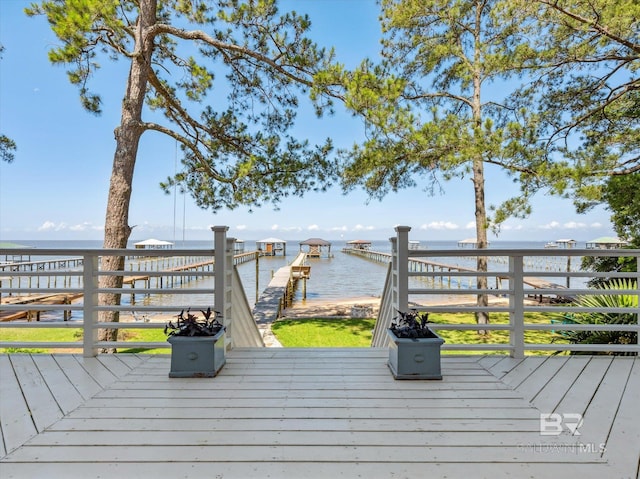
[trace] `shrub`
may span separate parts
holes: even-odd
[[[577,312],[571,315],[571,322],[578,324],[607,324],[613,326],[611,330],[603,331],[563,331],[558,334],[564,339],[573,344],[637,344],[637,332],[629,331],[618,331],[614,329],[615,325],[622,325],[637,324],[638,295],[630,294],[606,294],[581,295],[576,298],[576,306],[594,308],[628,308],[629,312],[619,313],[595,312]],[[609,283],[601,285],[598,289],[615,290],[628,290],[636,288],[636,283],[626,279],[613,279]],[[617,353],[612,354],[629,355],[635,355],[638,353]]]

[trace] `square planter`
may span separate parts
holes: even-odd
[[[215,377],[225,363],[225,331],[223,330],[213,336],[170,336],[167,340],[171,345],[171,369],[169,373],[169,378],[196,378]]]
[[[389,346],[389,358],[388,365],[395,379],[434,379],[438,380],[442,379],[441,368],[441,357],[440,350],[444,340],[436,334],[435,338],[419,338],[415,339],[407,338],[398,338],[389,328],[387,331],[390,339]]]

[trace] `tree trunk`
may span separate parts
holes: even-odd
[[[113,164],[107,203],[103,247],[107,249],[115,248],[119,249],[126,248],[131,231],[128,220],[134,170],[140,138],[143,132],[141,119],[148,79],[148,72],[154,39],[145,37],[145,30],[156,23],[156,0],[140,0],[140,14],[136,25],[134,55],[132,59],[125,94],[122,105],[121,123],[115,130],[116,147]],[[101,271],[124,271],[124,256],[104,256],[101,263]],[[122,288],[123,276],[101,276],[99,282],[100,288]],[[99,305],[119,305],[121,301],[121,294],[109,293],[100,293],[99,298]],[[99,340],[108,341],[116,341],[118,333],[118,329],[103,329],[98,333]],[[100,322],[119,322],[119,312],[111,311],[100,311],[99,316]],[[104,348],[102,352],[115,352],[115,348]]]
[[[476,15],[474,35],[475,41],[474,62],[475,66],[473,82],[473,104],[474,136],[480,140],[482,135],[482,108],[481,97],[483,64],[481,47],[483,42],[481,36],[483,15],[486,4],[482,1],[476,1]],[[473,159],[473,179],[475,203],[476,237],[478,249],[488,248],[487,235],[487,220],[485,198],[484,161],[481,153],[476,153]],[[476,320],[478,324],[489,324],[489,314],[485,311],[476,311]],[[488,270],[486,256],[478,256],[477,261],[477,272],[484,272]],[[477,276],[477,289],[487,289],[489,279],[485,276]],[[484,294],[477,294],[477,307],[488,307],[488,296]],[[487,330],[479,330],[478,334],[486,334]]]
[[[474,160],[473,167],[473,181],[475,197],[475,211],[476,225],[477,249],[487,248],[488,244],[487,237],[487,230],[486,225],[487,221],[484,192],[484,167],[483,160]],[[477,271],[484,272],[488,271],[487,256],[478,256],[477,261]],[[489,324],[489,314],[485,311],[476,311],[476,320],[478,324]],[[477,307],[488,307],[488,294],[477,294]],[[477,276],[477,285],[478,289],[487,289],[488,285],[488,278],[485,276]],[[487,330],[479,330],[478,334],[487,334]]]

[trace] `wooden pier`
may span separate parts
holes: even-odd
[[[2,304],[24,305],[28,308],[28,304],[49,305],[62,305],[69,304],[73,301],[83,296],[79,293],[71,294],[67,293],[63,294],[57,293],[51,294],[42,294],[23,297],[7,297],[2,300]],[[34,320],[39,321],[41,310],[36,310],[26,309],[23,311],[0,311],[0,322],[7,321],[11,321],[25,318],[29,321]],[[64,310],[63,319],[66,321],[71,318],[71,311]]]
[[[34,271],[58,271],[62,269],[69,269],[78,267],[84,264],[84,257],[75,257],[73,258],[59,258],[46,260],[32,261],[9,262],[5,263],[0,263],[0,272]],[[34,254],[38,251],[34,250]]]
[[[446,273],[456,272],[473,273],[478,271],[475,269],[416,258],[411,258],[408,262],[408,273],[415,272],[423,273],[431,271],[435,274],[436,270],[439,274],[434,276],[433,280],[435,283],[435,276],[439,277],[439,286],[450,290],[453,285],[453,276]],[[343,253],[352,254],[380,263],[387,264],[391,262],[393,256],[389,253],[352,248],[344,248]],[[566,289],[566,286],[548,281],[537,277],[523,277],[523,283],[535,289],[558,289],[558,298],[562,298],[562,290]],[[499,291],[502,287],[502,281],[509,278],[501,271],[495,272],[496,288]],[[459,290],[462,286],[461,277],[456,284]],[[537,298],[542,301],[543,295],[533,295]],[[468,276],[466,278],[471,282],[472,278]],[[472,288],[471,283],[467,287]]]
[[[82,293],[44,293],[18,296],[0,296],[0,304],[25,305],[25,309],[18,311],[0,311],[0,322],[24,319],[39,321],[42,310],[27,309],[29,304],[38,305],[63,305],[82,298]],[[2,269],[10,271],[47,271],[51,273],[51,277],[45,276],[34,277],[39,289],[41,278],[47,278],[47,287],[56,288],[59,281],[66,286],[70,285],[73,272],[66,269],[70,266],[83,265],[83,257],[66,259],[26,262],[2,265]],[[211,271],[215,265],[212,258],[204,260],[171,267],[167,267],[163,262],[164,269],[160,269],[160,263],[156,260],[156,273],[163,273],[153,275],[156,279],[156,288],[174,287],[176,283],[176,276],[172,273],[194,272],[193,276],[186,276],[187,280],[199,277],[198,271]],[[123,276],[123,286],[130,286],[135,289],[137,283],[143,281],[146,289],[151,289],[151,274],[135,274],[134,270],[132,275]],[[252,251],[234,255],[234,265],[241,264],[250,261],[258,261],[258,251]],[[0,287],[3,281],[9,283],[9,288],[13,287],[14,278],[10,276],[2,276],[0,280]],[[123,291],[123,294],[131,294],[131,303],[135,305],[135,293]],[[78,283],[78,288],[82,288],[82,278],[78,276],[73,276]],[[69,319],[72,311],[64,311],[63,317],[65,321]],[[303,270],[308,267],[298,265],[300,273],[295,273],[304,275]],[[28,276],[27,287],[32,288],[32,278]],[[179,279],[180,285],[184,280],[185,276],[180,274]],[[61,269],[51,269],[56,265]],[[152,266],[145,271],[153,271]],[[142,261],[137,266],[141,268]]]
[[[296,287],[299,280],[303,280],[303,296],[306,296],[306,281],[310,276],[310,266],[304,264],[306,259],[306,253],[300,252],[290,265],[278,269],[267,287],[259,297],[254,307],[253,312],[254,319],[259,326],[265,326],[270,324],[280,316],[281,311],[291,304]]]
[[[421,259],[410,259],[408,264],[409,272],[427,272],[430,270],[435,272],[437,270],[442,273],[447,272],[475,272],[476,270],[469,268]],[[363,257],[379,263],[387,264],[391,262],[393,256],[389,253],[351,248],[344,248],[343,252]]]

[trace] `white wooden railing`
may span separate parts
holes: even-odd
[[[166,321],[145,321],[152,316],[173,320],[180,311],[190,309],[195,312],[208,308],[220,312],[227,330],[227,347],[242,346],[264,346],[261,335],[254,321],[234,264],[234,238],[226,238],[227,226],[212,227],[214,234],[214,248],[210,250],[166,249],[0,249],[0,257],[22,256],[21,262],[0,264],[0,319],[4,316],[28,311],[33,321],[0,321],[0,348],[82,349],[84,356],[95,356],[102,348],[169,348],[167,341],[98,341],[98,330],[103,329],[116,329],[120,331],[148,329],[164,329]],[[8,341],[2,335],[4,328],[45,328],[52,329],[69,328],[82,330],[82,339],[73,342],[63,341],[52,342]],[[104,271],[100,259],[105,256],[120,256],[126,258],[125,271]],[[121,289],[113,290],[100,287],[100,278],[115,275],[123,277],[126,284]],[[116,306],[99,305],[99,293],[121,293],[121,304]],[[98,322],[99,311],[117,311],[122,319],[118,322]],[[25,263],[44,264],[43,258],[59,260],[57,268],[29,267]],[[69,318],[69,320],[35,320],[46,313]],[[81,258],[73,261],[73,267],[61,268],[67,258]],[[158,262],[149,259],[162,259],[163,263],[174,267],[158,267]],[[64,296],[78,299],[62,304],[60,299]],[[25,257],[40,258],[26,262]],[[194,277],[201,280],[192,283]]]
[[[398,312],[411,310],[467,314],[479,311],[508,313],[509,324],[489,324],[480,326],[475,322],[460,324],[432,324],[434,330],[488,331],[507,330],[510,338],[509,343],[454,344],[446,343],[442,349],[465,351],[505,351],[515,357],[523,357],[526,351],[640,352],[640,344],[592,344],[530,343],[525,341],[525,333],[532,331],[625,331],[640,332],[640,310],[637,306],[628,308],[610,307],[576,307],[575,303],[563,299],[584,295],[607,294],[628,294],[640,297],[640,250],[634,249],[603,250],[599,249],[511,249],[453,250],[409,249],[409,226],[397,226],[395,237],[391,238],[392,253],[378,319],[371,346],[381,347],[387,344],[386,330]],[[556,324],[525,323],[526,312],[549,313],[550,318],[568,314],[585,312],[608,313],[629,313],[637,315],[635,324],[624,325],[604,324]],[[630,273],[581,271],[579,267],[583,256],[602,257],[635,257],[636,271]],[[631,278],[635,281],[631,290],[604,290],[585,287],[586,280],[597,277],[612,278],[620,277]],[[443,296],[476,297],[484,294],[504,300],[487,306],[451,304],[429,300]],[[486,272],[479,272],[472,268],[448,266],[459,264],[461,257],[475,261],[480,256],[487,257],[491,268]],[[564,258],[553,263],[557,266],[547,270],[531,266],[543,257]],[[486,277],[496,286],[479,290],[475,284],[477,277]],[[557,298],[552,302],[536,302],[537,298]],[[558,268],[557,264],[574,265],[574,268]]]
[[[0,249],[0,257],[31,257],[35,262],[56,259],[61,261],[51,267],[26,268],[15,264],[0,264],[0,315],[28,311],[58,315],[59,321],[0,321],[0,348],[29,349],[80,349],[89,357],[104,348],[169,348],[167,341],[127,341],[103,342],[97,340],[98,330],[110,328],[121,330],[163,329],[166,321],[133,321],[133,316],[173,319],[181,310],[191,308],[195,311],[209,307],[222,313],[228,332],[228,346],[257,347],[265,345],[253,318],[238,274],[234,266],[234,239],[226,236],[227,226],[214,227],[214,248],[210,250],[175,249],[152,250],[58,249]],[[396,237],[391,239],[392,253],[372,345],[379,347],[386,345],[386,329],[397,312],[413,308],[433,312],[467,313],[484,310],[489,313],[508,313],[509,323],[483,325],[481,329],[488,331],[508,331],[510,341],[502,343],[455,344],[448,340],[443,349],[453,351],[500,351],[519,358],[529,351],[640,352],[640,345],[581,345],[553,343],[533,344],[525,340],[526,334],[533,331],[576,330],[605,331],[610,329],[639,332],[638,324],[612,326],[604,324],[588,325],[525,323],[525,314],[532,311],[553,314],[577,312],[574,304],[531,301],[533,297],[572,297],[603,292],[586,288],[585,281],[594,277],[635,277],[635,289],[616,292],[640,296],[638,267],[640,250],[516,249],[458,250],[409,250],[409,227],[396,227]],[[3,334],[4,328],[23,328],[81,329],[83,338],[73,341],[54,341],[45,343],[21,340],[8,340]],[[633,273],[595,272],[580,271],[578,267],[582,256],[635,257],[637,270]],[[113,291],[99,288],[99,279],[107,275],[122,275],[130,281],[120,291],[123,300],[119,306],[103,306],[98,303],[98,294]],[[483,293],[503,301],[484,307],[444,303],[428,300],[445,295],[463,298]],[[42,301],[17,305],[16,299],[44,294],[80,296],[69,304],[46,304]],[[488,272],[480,273],[468,267],[446,268],[447,263],[474,260],[478,256],[488,256],[490,267]],[[100,266],[100,258],[109,255],[128,257],[125,271],[104,271]],[[474,321],[463,324],[435,324],[433,329],[472,331],[480,329]],[[118,311],[122,319],[117,323],[99,323],[99,311]],[[212,264],[198,268],[170,270],[170,261],[183,267],[194,262]],[[543,258],[552,258],[555,266],[547,270],[531,266]],[[490,289],[480,290],[474,284],[478,276],[490,278]],[[608,312],[630,312],[620,308],[583,308],[583,311]],[[61,266],[66,258],[81,258],[66,267]],[[567,264],[572,259],[573,268],[558,268],[557,265]],[[61,320],[65,311],[71,316],[69,321]],[[539,287],[543,279],[551,285]],[[438,268],[427,265],[438,262]],[[633,312],[640,317],[637,306]],[[190,282],[196,276],[200,281]]]

